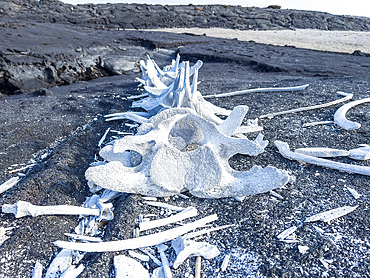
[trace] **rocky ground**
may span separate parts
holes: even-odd
[[[101,5],[71,6],[58,2],[32,3],[13,0],[0,3],[0,91],[2,95],[0,99],[0,184],[16,174],[10,172],[34,161],[36,165],[27,169],[16,187],[0,196],[0,205],[12,203],[22,200],[41,205],[71,204],[80,206],[90,194],[83,174],[98,152],[97,143],[107,127],[130,131],[122,122],[106,123],[102,115],[129,109],[131,103],[126,97],[138,93],[135,78],[139,76],[138,61],[148,54],[164,67],[179,52],[183,60],[203,60],[204,64],[200,71],[199,91],[204,95],[260,87],[299,85],[309,83],[309,88],[299,92],[263,93],[210,100],[215,104],[227,108],[246,103],[250,108],[247,118],[252,119],[267,113],[327,102],[337,99],[336,91],[354,93],[354,99],[369,97],[370,56],[365,53],[344,54],[275,46],[185,34],[175,34],[120,30],[124,28],[163,27],[231,27],[243,29],[306,28],[369,31],[369,18],[354,18],[323,13],[219,6],[193,6]],[[274,139],[288,142],[292,149],[307,146],[322,146],[349,149],[369,142],[370,123],[369,104],[350,109],[349,118],[362,124],[361,128],[355,131],[346,131],[332,124],[303,128],[304,123],[333,119],[333,114],[339,106],[260,120],[265,138],[271,142],[265,152],[256,158],[238,155],[229,161],[236,170],[247,170],[253,165],[271,165],[292,171],[297,179],[294,184],[276,191],[283,199],[267,194],[252,196],[241,202],[228,198],[218,200],[170,198],[169,203],[184,206],[194,205],[200,212],[199,218],[216,212],[219,217],[216,225],[235,224],[234,227],[206,236],[202,239],[217,245],[221,252],[219,258],[202,262],[203,277],[216,277],[225,254],[231,254],[230,266],[220,277],[368,277],[370,261],[368,177],[340,172],[310,165],[305,165],[282,158],[273,144]],[[59,250],[52,243],[56,240],[65,239],[64,233],[73,231],[79,218],[70,216],[45,216],[16,219],[12,215],[0,213],[0,227],[15,227],[7,233],[8,238],[0,247],[0,277],[30,277],[36,259],[46,268]],[[116,216],[105,228],[104,241],[131,238],[139,213],[156,213],[160,211],[144,206],[141,196],[132,195],[118,198],[114,203]],[[109,277],[112,272],[112,258],[116,253],[95,253],[87,255],[83,261],[86,268],[80,277]],[[360,205],[354,212],[330,223],[305,224],[303,219],[316,213],[347,205]],[[293,225],[300,226],[296,233],[298,243],[285,243],[275,238],[278,234]],[[175,277],[187,277],[194,272],[194,259],[190,259],[173,273]],[[346,190],[347,186],[356,189],[362,196],[357,200]],[[368,162],[353,162],[346,158],[339,161],[370,166]],[[299,252],[298,246],[306,246],[310,249],[304,254]],[[322,235],[313,230],[316,225],[327,233]]]

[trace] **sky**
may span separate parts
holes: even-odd
[[[137,1],[123,0],[60,0],[66,3],[75,4],[96,3],[94,4],[103,3],[138,3],[170,5],[175,5],[179,4],[186,5],[190,3],[195,4],[219,4],[238,5],[250,7],[252,6],[261,7],[266,7],[269,5],[280,5],[284,9],[293,9],[306,10],[321,11],[339,15],[346,15],[365,16],[370,17],[370,0],[293,0],[232,0],[189,0],[185,1],[175,0],[141,0]]]

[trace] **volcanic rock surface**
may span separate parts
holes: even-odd
[[[73,6],[53,1],[34,2],[13,0],[0,2],[0,184],[18,173],[14,171],[32,162],[35,166],[25,169],[18,185],[0,196],[0,205],[14,203],[21,199],[37,205],[55,205],[60,204],[81,205],[90,194],[83,174],[98,152],[97,143],[108,127],[123,131],[136,131],[120,122],[104,122],[103,114],[130,110],[128,96],[139,94],[135,77],[140,77],[138,62],[148,54],[161,66],[165,66],[179,53],[182,59],[195,63],[199,58],[205,62],[199,73],[200,82],[198,89],[203,95],[220,93],[259,87],[288,86],[311,84],[305,91],[291,92],[258,93],[210,100],[217,105],[230,109],[242,103],[250,107],[247,119],[253,119],[263,114],[332,101],[338,98],[336,91],[354,93],[354,100],[369,97],[370,56],[365,53],[344,54],[275,46],[183,34],[145,32],[125,29],[130,28],[191,27],[227,27],[243,29],[312,28],[327,30],[352,30],[369,31],[370,19],[301,11],[248,8],[229,6],[163,6],[110,4]],[[220,277],[320,277],[366,277],[370,271],[369,212],[368,177],[340,172],[315,166],[301,164],[283,158],[272,143],[275,139],[289,142],[292,149],[303,147],[328,147],[348,150],[362,144],[369,144],[370,124],[369,104],[364,104],[350,110],[348,117],[363,124],[359,130],[346,131],[332,124],[302,128],[303,123],[332,120],[338,106],[260,120],[265,138],[271,142],[265,152],[257,157],[236,155],[229,161],[236,170],[248,170],[254,165],[270,165],[291,171],[297,178],[295,183],[276,191],[282,198],[267,194],[252,196],[239,203],[232,199],[169,198],[169,203],[181,206],[195,206],[199,211],[199,218],[216,212],[219,218],[216,225],[235,224],[232,228],[206,235],[202,239],[218,246],[222,254],[213,260],[202,260],[203,277],[216,277],[225,254],[231,254],[229,267]],[[65,239],[64,233],[70,233],[78,223],[78,216],[44,216],[15,219],[13,215],[0,213],[0,227],[15,227],[7,233],[9,237],[0,247],[0,277],[29,277],[37,259],[47,268],[58,250],[53,241]],[[116,217],[105,226],[104,241],[131,238],[139,214],[159,214],[159,210],[145,205],[140,195],[121,196],[114,203]],[[80,277],[111,277],[113,253],[91,253],[82,260],[86,268]],[[347,205],[360,205],[355,211],[330,223],[307,224],[303,220],[316,213]],[[299,227],[295,233],[298,243],[279,242],[276,235],[294,225]],[[174,272],[174,277],[187,277],[194,269],[194,259],[189,259]],[[337,161],[369,166],[369,162],[354,162],[345,157]],[[356,189],[362,196],[356,200],[345,187]],[[327,233],[323,235],[316,232],[313,225],[320,227]],[[306,253],[299,252],[299,246],[309,247]]]

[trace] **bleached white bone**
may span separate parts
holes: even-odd
[[[220,268],[223,273],[225,270],[226,270],[229,263],[230,258],[230,254],[229,254],[225,255],[225,256]]]
[[[180,211],[180,212],[186,209],[187,208],[171,205],[166,203],[151,201],[146,201],[145,203],[151,206],[160,207],[162,208],[171,210],[176,211]]]
[[[320,157],[325,158],[336,157],[349,156],[350,152],[348,151],[337,149],[321,147],[313,147],[309,148],[301,148],[295,149],[295,153],[312,156],[315,157]]]
[[[77,267],[74,265],[69,266],[62,274],[60,277],[61,278],[76,278],[82,273],[85,268],[86,267],[82,264],[81,264]]]
[[[318,121],[316,122],[306,123],[301,126],[304,127],[309,127],[319,125],[332,124],[335,122],[333,121]]]
[[[11,178],[0,185],[0,194],[1,194],[6,191],[13,187],[19,182],[20,178],[18,177],[15,177]]]
[[[366,166],[362,166],[342,163],[328,160],[326,159],[318,158],[311,156],[300,154],[290,151],[289,146],[286,142],[278,141],[274,141],[275,145],[278,149],[281,155],[286,158],[291,160],[295,160],[301,162],[317,165],[345,172],[358,174],[370,176],[370,167]]]
[[[108,128],[105,132],[101,138],[98,143],[98,147],[100,147],[106,138],[111,128]]]
[[[331,102],[305,107],[298,108],[285,111],[284,111],[273,113],[268,114],[264,115],[258,117],[260,118],[271,118],[275,116],[287,114],[300,112],[312,110],[322,108],[328,107],[343,102],[350,100],[353,96],[353,94],[350,94],[342,92],[338,92],[336,93],[340,95],[345,97],[342,98]]]
[[[157,249],[160,254],[162,265],[164,276],[164,278],[171,278],[173,277],[170,268],[168,260],[164,252],[164,251],[168,249],[168,247],[162,243],[158,245],[157,244]]]
[[[263,141],[262,136],[258,136],[254,141],[247,139],[227,136],[220,131],[216,125],[194,114],[182,114],[188,110],[181,109],[179,115],[171,108],[172,117],[168,117],[162,120],[162,113],[167,116],[170,112],[164,111],[153,118],[153,126],[145,125],[136,136],[127,136],[114,142],[114,146],[103,147],[102,152],[106,150],[115,160],[103,165],[91,167],[86,171],[86,179],[104,188],[116,191],[161,197],[175,195],[187,188],[191,194],[198,197],[217,198],[250,195],[266,192],[281,187],[291,180],[289,173],[270,166],[263,169],[258,166],[254,166],[247,172],[240,172],[232,169],[228,161],[230,157],[238,153],[255,156],[261,153],[267,145],[267,141]],[[134,150],[142,156],[142,162],[135,167],[126,167],[122,162],[126,150]],[[118,157],[122,154],[122,160]]]
[[[365,102],[370,102],[370,98],[364,98],[366,99],[362,99],[354,101],[353,101],[344,105],[337,110],[334,115],[334,120],[336,124],[344,129],[349,130],[353,130],[357,129],[361,127],[360,123],[350,121],[346,118],[346,114],[349,109],[360,104],[367,103]]]
[[[302,90],[308,87],[309,85],[310,84],[306,84],[304,85],[292,87],[281,87],[273,88],[275,87],[269,88],[262,88],[250,89],[232,92],[219,94],[209,95],[204,96],[204,98],[218,98],[225,97],[234,96],[252,93],[264,92],[268,92],[287,91],[295,91]]]
[[[169,217],[155,220],[151,221],[143,222],[139,223],[139,228],[140,232],[158,227],[181,221],[187,218],[196,216],[198,213],[197,209],[193,207],[189,207],[176,214]]]
[[[149,257],[148,255],[144,255],[134,251],[130,250],[128,252],[130,256],[138,259],[142,261],[147,262],[149,261]]]
[[[154,251],[150,247],[146,247],[144,248],[138,248],[139,250],[148,255],[153,262],[159,266],[161,266],[162,265],[160,260],[157,259],[154,255]]]
[[[148,278],[150,277],[147,269],[144,268],[141,263],[129,257],[127,257],[123,255],[119,255],[114,257],[114,265],[116,274],[115,278]]]
[[[102,240],[101,238],[97,237],[88,236],[84,235],[74,234],[69,233],[65,233],[65,235],[70,237],[74,239],[75,240],[85,241],[92,242],[101,242]]]
[[[111,210],[112,206],[111,204],[100,204],[100,208],[96,208],[96,209],[65,205],[49,206],[37,206],[25,201],[19,201],[14,204],[4,204],[2,207],[2,211],[5,213],[13,213],[17,219],[26,216],[30,216],[34,217],[42,215],[92,215],[102,217],[100,218],[110,220],[113,218],[113,214]]]
[[[360,198],[361,196],[362,195],[358,193],[355,189],[348,187],[346,187],[346,188],[352,196],[356,199]]]
[[[43,268],[42,264],[38,261],[36,261],[32,274],[32,278],[42,278],[42,274]]]
[[[286,238],[297,230],[298,227],[294,226],[291,227],[285,230],[278,235],[277,236],[278,239],[281,240],[285,239]]]
[[[54,242],[55,245],[62,248],[81,251],[88,252],[112,252],[131,249],[135,249],[144,247],[157,245],[171,240],[179,236],[187,233],[192,230],[205,225],[218,219],[217,215],[213,214],[193,222],[186,224],[182,226],[154,234],[143,236],[136,238],[128,239],[124,240],[107,242],[95,243],[76,243],[72,242],[58,241]]]
[[[234,224],[229,224],[231,225],[226,225],[215,227],[208,229],[202,229],[202,230],[190,233],[188,233],[182,236],[182,238],[186,239],[190,239],[196,237],[216,231],[223,229],[224,229],[235,226]]]
[[[53,260],[46,272],[45,277],[50,278],[55,278],[59,277],[59,273],[62,273],[68,269],[68,267],[72,265],[73,255],[74,251],[65,249],[62,249]]]
[[[180,236],[170,242],[172,247],[175,251],[177,255],[176,259],[173,265],[176,270],[188,257],[200,256],[206,259],[212,259],[219,255],[220,251],[218,250],[217,246],[203,242],[198,242],[182,238],[181,236]]]
[[[360,160],[366,160],[370,159],[370,145],[364,144],[360,147],[355,149],[353,149],[349,150],[349,156],[351,159]]]
[[[358,206],[359,205],[352,207],[351,206],[347,206],[341,207],[327,211],[320,213],[317,214],[307,218],[305,221],[305,222],[309,222],[320,221],[329,222],[333,220],[343,216],[355,210]]]

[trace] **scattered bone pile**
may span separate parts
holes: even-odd
[[[197,89],[199,68],[203,65],[200,60],[191,68],[188,62],[180,62],[179,56],[172,64],[161,69],[149,56],[146,63],[141,61],[142,78],[138,79],[145,91],[142,95],[130,97],[134,100],[132,107],[144,110],[140,112],[126,112],[107,115],[107,121],[126,119],[141,124],[136,134],[119,138],[101,148],[99,155],[103,160],[93,162],[86,172],[86,179],[93,195],[87,198],[82,207],[61,206],[36,206],[24,201],[2,206],[2,212],[12,213],[17,217],[48,215],[80,215],[82,219],[73,233],[66,234],[71,241],[56,241],[56,245],[62,248],[50,265],[44,277],[77,277],[85,268],[80,262],[87,252],[109,252],[127,250],[130,257],[122,255],[114,257],[115,277],[172,277],[171,268],[177,268],[189,257],[197,257],[196,268],[200,268],[200,257],[211,260],[220,254],[217,246],[204,242],[197,242],[190,239],[204,234],[231,227],[231,225],[195,230],[217,220],[217,215],[210,215],[191,222],[183,223],[186,219],[197,216],[199,211],[193,207],[183,208],[156,201],[156,197],[166,197],[176,195],[187,199],[182,193],[187,192],[196,197],[207,198],[234,197],[240,201],[244,196],[268,192],[295,180],[288,171],[269,166],[265,168],[254,166],[248,171],[234,171],[228,163],[229,158],[238,153],[253,156],[261,155],[268,143],[260,133],[254,140],[248,139],[247,133],[263,131],[257,120],[248,120],[246,126],[242,124],[249,107],[243,105],[237,106],[232,111],[215,106],[206,100]],[[157,206],[167,211],[166,217],[155,220],[145,220],[139,215],[139,227],[133,231],[134,238],[110,242],[102,242],[103,224],[113,218],[113,206],[111,202],[124,193],[142,194],[148,206]],[[370,167],[335,162],[324,158],[343,156],[359,160],[370,159],[370,146],[366,145],[348,151],[325,148],[309,148],[290,151],[287,142],[275,141],[277,149],[286,158],[348,172],[370,175]],[[345,116],[348,109],[356,105],[370,101],[370,98],[347,103],[335,113],[334,122],[347,130],[359,129],[361,124],[348,121]],[[308,217],[305,222],[322,221],[328,222],[351,212],[357,208],[347,206]],[[345,98],[331,103],[290,110],[262,116],[267,117],[325,107],[352,99],[352,94],[339,93]],[[259,91],[287,91],[304,89],[307,85],[287,88],[266,88],[234,92],[212,97],[224,97]],[[143,232],[182,221],[182,225],[159,232],[139,235]],[[286,242],[299,227],[294,226],[279,234],[277,238]],[[19,183],[19,176],[0,185],[0,194]],[[33,272],[35,278],[42,277],[43,266],[37,262]],[[176,252],[176,259],[169,263],[166,253],[170,247]],[[225,272],[230,256],[226,255],[220,269]],[[109,132],[114,132],[108,129],[97,145],[102,146]],[[149,260],[158,266],[149,273]],[[347,189],[356,199],[360,196],[354,189]],[[301,253],[307,252],[306,246],[298,246]],[[0,230],[4,239],[5,231]]]

